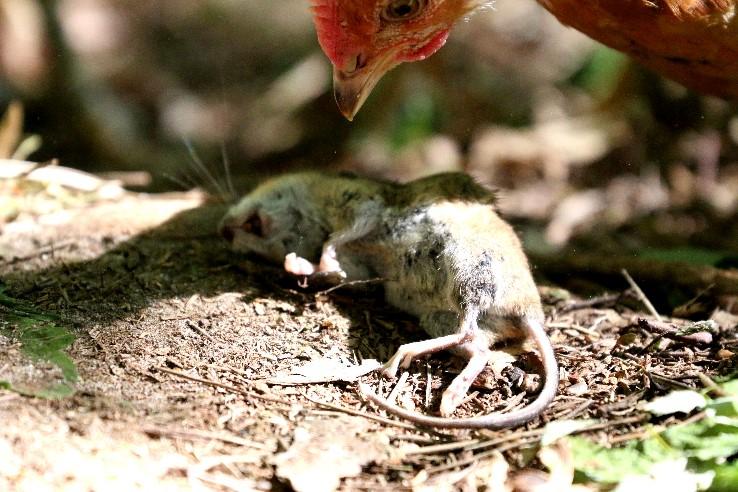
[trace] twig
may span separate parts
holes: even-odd
[[[292,406],[293,402],[269,395],[264,395],[254,392],[245,390],[229,385],[207,379],[189,375],[176,371],[161,367],[153,367],[153,369],[162,372],[184,379],[216,387],[219,387],[235,393],[250,397],[272,402],[280,403]]]
[[[425,398],[424,405],[427,411],[429,409],[432,386],[431,368],[428,360],[426,360],[426,375],[427,379],[425,391]]]
[[[573,324],[562,322],[556,322],[552,323],[547,323],[547,327],[551,328],[564,329],[571,329],[586,334],[595,338],[600,338],[601,336],[598,332],[575,323]]]
[[[558,309],[558,314],[564,314],[571,311],[598,306],[600,305],[614,303],[621,297],[621,294],[611,294],[603,295],[584,300],[572,302]]]
[[[347,407],[343,407],[315,399],[305,394],[302,395],[310,401],[320,406],[351,415],[357,416],[372,420],[388,425],[390,425],[410,430],[415,430],[416,426],[402,422],[363,412]]]
[[[668,322],[648,320],[644,318],[639,318],[637,321],[639,327],[641,328],[678,341],[693,344],[709,344],[713,342],[713,337],[711,333],[707,331],[701,331],[683,335],[677,334],[677,328]]]
[[[722,397],[728,396],[726,392],[721,388],[707,375],[705,373],[699,372],[697,375],[704,387],[712,392],[715,396]]]
[[[402,375],[397,382],[387,398],[388,401],[393,402],[396,400],[398,394],[404,387],[410,374],[407,371],[403,371]]]
[[[582,430],[582,432],[587,431],[603,430],[612,427],[623,425],[639,423],[645,420],[648,420],[649,416],[646,413],[620,419],[602,422],[588,427]]]
[[[646,436],[660,433],[669,428],[689,424],[701,420],[706,416],[706,412],[701,411],[684,420],[668,426],[661,426],[651,427],[609,438],[608,441],[611,444],[616,444],[627,441],[636,439],[637,440],[641,440]]]
[[[29,254],[21,257],[14,256],[13,258],[7,260],[3,260],[0,265],[4,266],[13,265],[17,263],[31,260],[49,253],[53,253],[57,250],[68,247],[77,243],[77,239],[69,239],[54,243],[44,246]]]
[[[633,279],[630,275],[626,269],[622,269],[621,272],[633,290],[634,290],[641,301],[652,315],[660,322],[663,321],[661,317],[645,294]]]
[[[10,392],[7,394],[0,394],[0,404],[1,404],[14,400],[18,399],[21,397],[19,394]]]
[[[477,444],[481,441],[478,439],[468,439],[470,440],[457,441],[448,443],[436,444],[420,447],[406,452],[405,456],[443,453],[466,448],[471,445]]]
[[[198,430],[176,429],[168,428],[142,427],[140,431],[151,436],[177,438],[188,440],[215,440],[231,444],[258,449],[267,450],[271,449],[267,445],[241,438],[237,436]]]
[[[664,382],[673,387],[683,389],[694,389],[687,384],[664,375],[654,371],[649,371],[648,374],[654,379],[660,380]]]
[[[587,400],[582,403],[571,410],[567,410],[560,415],[555,416],[556,420],[568,420],[572,419],[582,413],[593,404],[593,400]]]
[[[340,283],[327,289],[316,292],[316,294],[327,294],[334,291],[344,287],[384,282],[387,279],[381,278],[371,278],[373,279],[354,280]]]
[[[214,343],[218,342],[209,334],[203,330],[195,323],[190,320],[186,321],[186,325],[194,331],[196,332],[210,341]]]
[[[514,442],[477,454],[465,459],[426,469],[427,474],[431,474],[471,464],[476,462],[482,459],[490,457],[502,452],[529,444],[535,443],[538,439],[537,435],[536,437],[524,438],[517,440]]]
[[[231,372],[245,378],[248,376],[246,372],[227,365],[208,364],[205,366],[213,369],[227,372]]]

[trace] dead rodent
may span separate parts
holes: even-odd
[[[308,172],[280,176],[259,186],[228,211],[219,229],[236,251],[256,253],[271,261],[284,264],[287,271],[301,276],[318,272],[337,272],[347,280],[382,278],[387,302],[419,318],[421,326],[433,339],[403,345],[383,367],[384,374],[393,377],[399,367],[407,367],[411,360],[424,354],[449,349],[469,362],[442,395],[440,418],[407,411],[381,398],[365,385],[359,387],[367,398],[392,413],[424,425],[459,428],[503,428],[521,424],[539,415],[554,398],[558,384],[558,369],[552,346],[544,329],[541,301],[520,243],[511,226],[501,219],[495,211],[494,196],[462,173],[441,174],[403,184],[326,173]],[[530,405],[510,413],[467,418],[447,418],[464,399],[473,380],[497,354],[489,348],[498,341],[528,336],[536,345],[543,363],[545,382],[537,398]]]

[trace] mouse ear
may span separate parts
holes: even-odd
[[[257,211],[255,211],[241,224],[240,228],[245,232],[252,235],[263,238],[267,236],[270,224],[268,217],[264,216]]]

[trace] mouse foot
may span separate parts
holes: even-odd
[[[335,247],[329,244],[326,244],[321,255],[318,267],[318,272],[334,273],[344,278],[347,276],[340,263],[337,258]]]
[[[466,333],[459,333],[422,341],[405,344],[400,346],[397,351],[382,368],[383,375],[390,378],[394,378],[399,368],[408,368],[413,360],[423,355],[433,353],[455,347],[461,345],[471,337]]]
[[[286,255],[284,261],[284,268],[287,272],[295,275],[306,276],[312,275],[316,270],[316,266],[309,261],[296,255],[298,254],[293,252]]]
[[[413,353],[407,353],[402,351],[403,345],[381,368],[381,373],[386,377],[392,379],[396,377],[397,372],[400,367],[406,368],[409,367],[414,355]]]
[[[471,385],[477,377],[484,369],[492,356],[493,352],[485,348],[481,348],[473,344],[469,343],[459,348],[457,352],[464,351],[463,356],[469,359],[465,367],[444,392],[441,399],[440,412],[442,416],[446,417],[452,414],[460,404],[464,401]]]

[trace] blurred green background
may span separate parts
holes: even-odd
[[[25,107],[25,132],[41,137],[41,145],[28,158],[38,162],[57,157],[63,165],[95,172],[146,171],[150,180],[129,173],[126,179],[140,189],[163,190],[192,186],[215,187],[193,169],[193,155],[222,180],[229,161],[238,192],[265,175],[299,168],[346,169],[403,181],[439,171],[464,170],[501,191],[503,212],[518,223],[535,248],[559,247],[578,237],[581,245],[630,249],[646,244],[661,246],[686,244],[720,250],[736,250],[738,195],[738,116],[729,102],[699,96],[643,70],[624,57],[563,26],[532,0],[502,0],[455,28],[447,46],[425,62],[403,65],[383,80],[353,123],[343,120],[332,99],[329,63],[319,50],[306,0],[169,0],[165,3],[124,0],[0,0],[0,112],[15,98]]]

